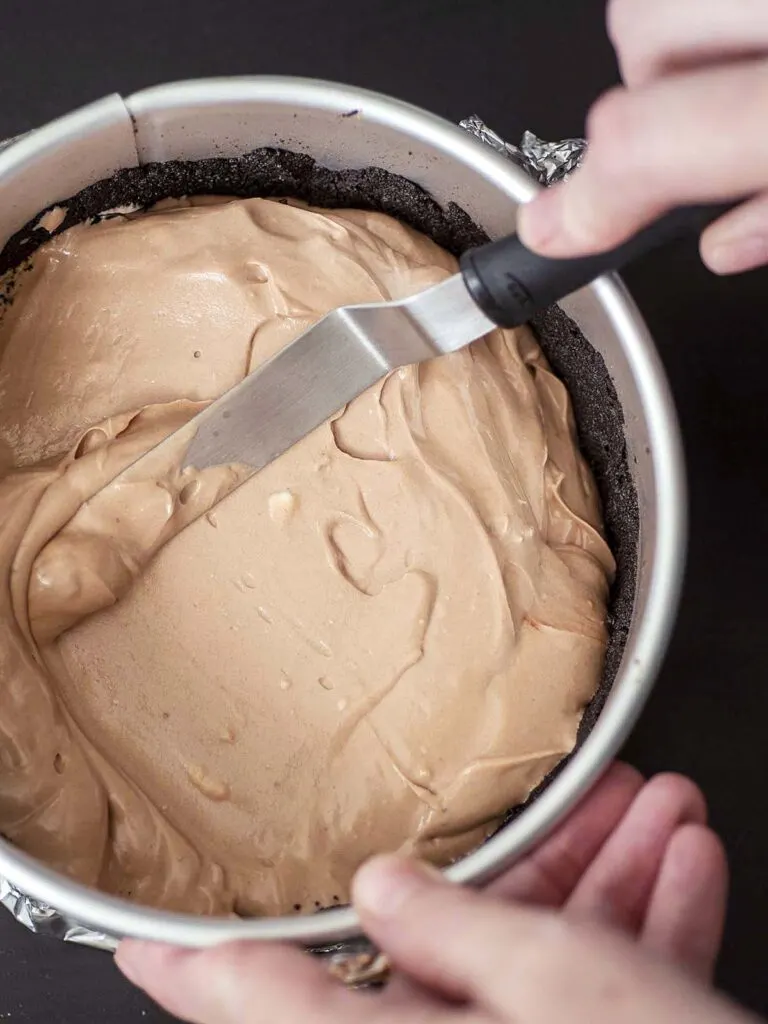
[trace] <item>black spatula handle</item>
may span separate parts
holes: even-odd
[[[656,221],[621,246],[607,253],[574,259],[552,259],[540,256],[527,249],[515,234],[469,251],[461,258],[461,270],[469,291],[484,313],[500,327],[513,327],[522,324],[538,313],[604,274],[621,269],[636,258],[666,244],[702,231],[707,225],[732,208],[733,204],[680,207]]]

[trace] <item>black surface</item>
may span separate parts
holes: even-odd
[[[603,27],[602,0],[334,0],[285,0],[280,5],[259,0],[189,0],[184,6],[170,0],[137,0],[122,6],[85,0],[66,5],[47,0],[2,0],[0,27],[0,137],[22,131],[112,90],[126,91],[175,78],[238,73],[288,73],[339,79],[393,93],[455,119],[476,111],[510,139],[528,127],[552,139],[581,132],[586,107],[617,75]],[[710,801],[713,822],[727,841],[735,882],[719,981],[732,994],[768,1014],[768,945],[763,939],[768,908],[768,818],[763,811],[762,781],[768,777],[768,690],[763,684],[766,546],[762,541],[768,364],[765,342],[766,271],[731,282],[714,281],[700,266],[691,246],[648,259],[626,277],[650,324],[669,373],[682,418],[688,451],[692,508],[690,564],[679,625],[654,697],[626,752],[645,772],[672,769],[688,772],[702,785]],[[49,1024],[158,1022],[166,1019],[117,976],[108,956],[31,937],[8,917],[0,914],[0,1020]]]

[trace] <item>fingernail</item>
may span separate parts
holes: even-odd
[[[150,975],[167,966],[170,960],[180,958],[188,951],[164,944],[133,940],[123,940],[119,945],[114,957],[115,963],[128,980],[137,986],[142,986],[142,979],[146,979]]]
[[[708,266],[716,273],[725,275],[738,273],[753,269],[768,264],[768,238],[761,236],[748,236],[721,242],[705,253],[705,258]]]
[[[537,198],[522,207],[518,214],[517,230],[525,245],[543,255],[547,254],[554,244],[563,238],[564,228],[560,190],[556,188],[551,191],[540,194]]]
[[[379,918],[395,917],[407,902],[427,886],[444,881],[440,872],[430,865],[396,856],[385,855],[376,857],[369,861],[357,872],[353,884],[353,902],[360,909]]]

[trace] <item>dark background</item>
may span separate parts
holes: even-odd
[[[511,140],[528,128],[549,139],[581,133],[588,104],[618,77],[603,25],[603,0],[333,0],[186,0],[132,0],[124,5],[84,0],[3,0],[0,9],[0,138],[21,132],[102,95],[182,78],[247,73],[279,73],[335,79],[397,95],[455,120],[475,111]],[[766,624],[765,462],[768,353],[763,322],[768,274],[762,272],[724,283],[707,275],[691,250],[657,256],[626,275],[649,322],[669,372],[685,429],[693,513],[690,564],[679,625],[655,694],[625,754],[646,772],[673,769],[692,774],[709,798],[713,823],[726,840],[733,871],[732,901],[718,981],[728,992],[768,1015],[768,815],[764,790],[768,772],[768,693],[763,682]],[[0,913],[0,1021],[70,1024],[157,1022],[167,1019],[117,975],[109,956],[30,936],[5,913]]]

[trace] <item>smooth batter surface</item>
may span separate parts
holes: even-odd
[[[190,492],[164,478],[121,493],[97,492],[125,465],[329,310],[345,303],[403,297],[454,272],[455,261],[430,241],[382,214],[319,210],[259,199],[186,202],[67,231],[40,249],[0,322],[0,463],[14,466],[0,483],[0,830],[19,846],[83,881],[158,906],[207,913],[274,913],[344,903],[355,867],[372,852],[401,848],[443,863],[471,849],[573,748],[583,708],[598,686],[606,641],[606,599],[614,562],[602,535],[597,489],[577,447],[569,399],[528,330],[496,332],[467,351],[391,375],[176,537]],[[193,484],[213,504],[219,470]]]

